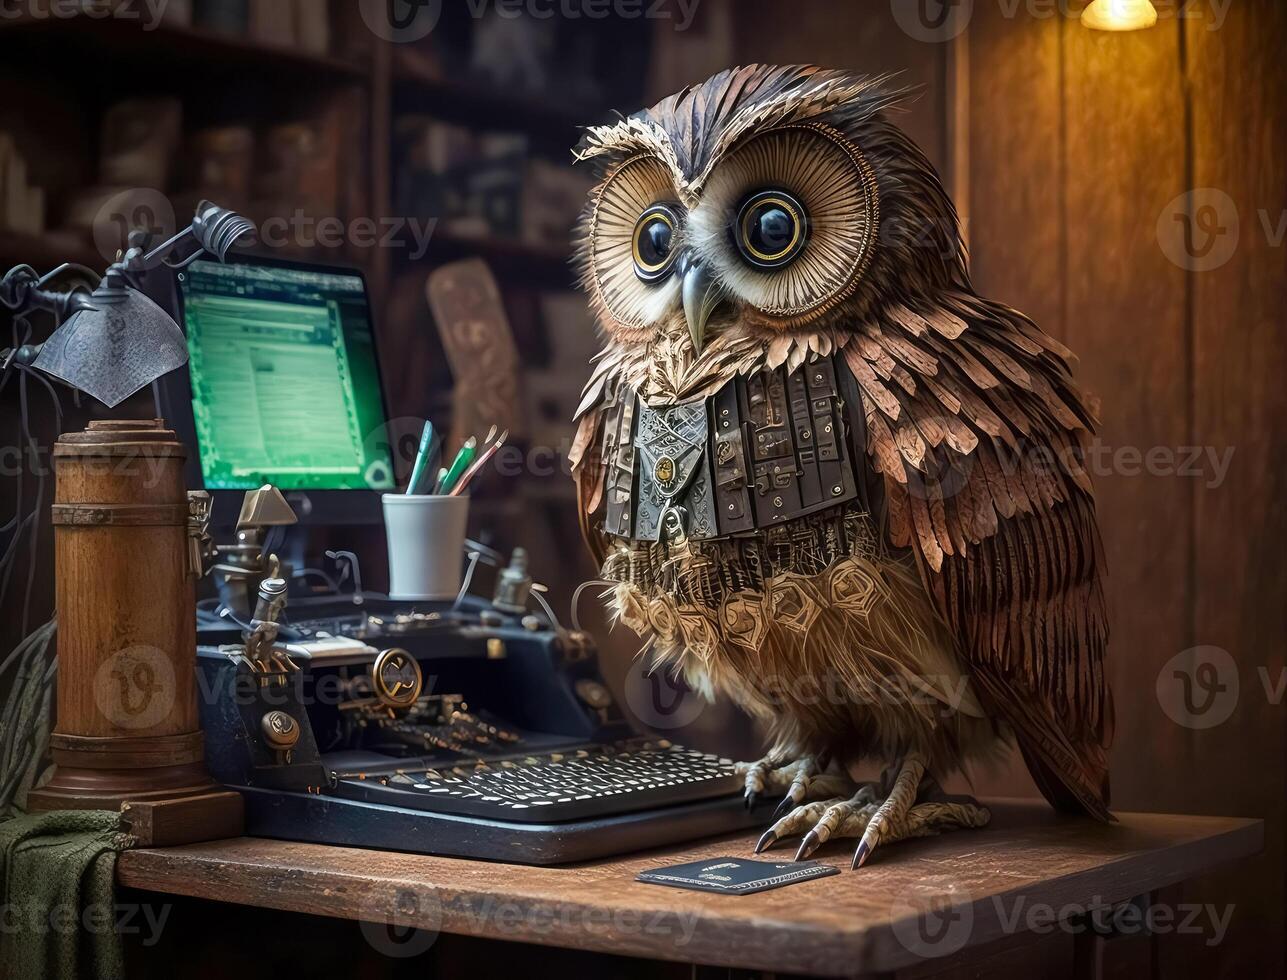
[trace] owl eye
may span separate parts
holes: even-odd
[[[661,280],[671,272],[677,252],[675,245],[679,222],[677,215],[673,208],[665,204],[657,204],[645,210],[636,223],[633,239],[633,256],[637,277],[644,282],[655,282]]]
[[[733,229],[734,242],[743,259],[752,266],[763,269],[777,269],[789,264],[801,253],[808,239],[809,223],[806,211],[797,199],[789,193],[778,190],[765,190],[752,195],[745,200],[739,209],[736,224]]]

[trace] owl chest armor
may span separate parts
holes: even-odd
[[[853,501],[859,492],[853,464],[846,405],[857,406],[857,395],[843,390],[851,380],[829,357],[816,359],[789,372],[783,367],[734,378],[712,396],[683,404],[650,407],[630,388],[621,389],[605,426],[604,462],[606,466],[604,530],[611,535],[638,542],[729,539],[758,532]]]

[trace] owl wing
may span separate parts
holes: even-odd
[[[596,562],[601,564],[606,554],[607,542],[602,530],[607,469],[603,459],[605,419],[609,408],[615,403],[618,381],[616,364],[605,354],[601,356],[585,388],[575,418],[577,427],[568,456],[577,495],[578,518],[582,535]]]
[[[844,357],[864,397],[866,453],[883,483],[888,536],[892,546],[913,551],[928,593],[959,641],[980,696],[1011,726],[1039,789],[1055,806],[1111,820],[1107,807],[1107,747],[1111,740],[1113,709],[1102,670],[1108,634],[1101,578],[1102,557],[1090,482],[1081,455],[1095,423],[1071,380],[1069,352],[1016,311],[955,291],[937,308],[922,312],[897,304],[857,330],[844,342]]]

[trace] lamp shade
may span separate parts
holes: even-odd
[[[186,363],[189,357],[185,336],[169,314],[140,291],[127,288],[113,288],[106,279],[90,297],[91,308],[78,311],[58,327],[40,351],[32,366],[94,397],[109,407],[114,407],[145,386]]]
[[[1149,0],[1095,0],[1084,9],[1081,15],[1081,23],[1088,28],[1107,31],[1128,31],[1149,28],[1156,24],[1158,17],[1157,11]]]

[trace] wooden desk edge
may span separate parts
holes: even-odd
[[[513,897],[484,889],[452,886],[389,875],[377,876],[253,860],[238,861],[234,849],[240,838],[220,843],[219,854],[200,853],[208,845],[128,851],[118,858],[119,884],[148,891],[345,919],[382,922],[462,935],[721,967],[839,976],[890,971],[924,963],[944,949],[917,950],[914,937],[919,917],[939,904],[909,905],[907,915],[879,922],[839,929],[766,917],[724,918],[717,914],[675,915],[667,922],[661,910],[637,911],[624,923],[624,909],[607,909],[588,898]],[[1159,847],[1155,852],[1128,855],[1093,868],[976,897],[944,896],[969,918],[969,932],[960,950],[986,945],[1016,935],[1003,921],[1003,904],[1040,887],[1044,904],[1076,906],[1092,900],[1114,903],[1175,884],[1260,851],[1265,839],[1262,819],[1212,817],[1221,826],[1211,834]],[[1091,887],[1090,883],[1120,865],[1122,872]]]

